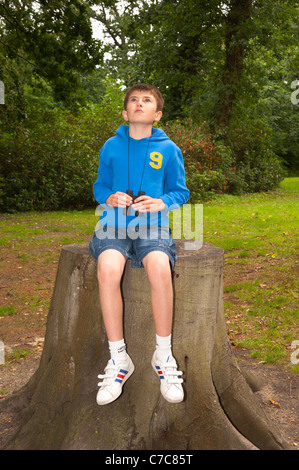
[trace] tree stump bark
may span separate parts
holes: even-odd
[[[159,383],[150,363],[155,346],[155,333],[151,308],[149,283],[144,269],[132,269],[128,261],[125,269],[122,286],[124,302],[124,326],[128,351],[135,365],[135,372],[125,385],[121,397],[111,404],[100,407],[96,404],[98,374],[102,373],[109,357],[106,335],[101,319],[96,272],[96,263],[89,253],[87,245],[69,245],[62,248],[53,295],[48,317],[44,348],[39,367],[26,386],[3,402],[1,406],[18,408],[23,415],[21,428],[6,445],[5,449],[68,449],[137,450],[283,449],[288,447],[264,413],[236,363],[226,332],[223,303],[223,250],[205,243],[199,251],[184,250],[184,241],[177,240],[178,257],[173,275],[175,297],[174,305],[173,350],[180,369],[184,371],[185,401],[179,404],[170,404],[160,396]]]

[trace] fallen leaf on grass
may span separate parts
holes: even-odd
[[[270,398],[269,400],[271,404],[272,404],[278,407],[279,408],[281,408],[280,404],[277,402],[272,399],[274,398]]]

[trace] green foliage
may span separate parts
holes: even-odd
[[[93,2],[86,0],[63,1],[59,0],[46,0],[21,2],[17,0],[3,0],[0,4],[0,54],[1,62],[18,58],[31,66],[33,73],[38,74],[51,83],[56,99],[70,103],[72,98],[80,86],[79,74],[90,72],[102,61],[102,53],[99,42],[92,37],[92,28],[89,15],[89,9]]]
[[[240,122],[232,135],[230,145],[226,144],[221,135],[212,135],[209,131],[205,122],[200,125],[196,125],[191,120],[183,124],[179,122],[168,123],[164,128],[169,137],[181,148],[185,164],[187,185],[190,191],[190,201],[208,200],[215,194],[221,194],[225,193],[238,194],[271,190],[276,187],[283,178],[284,173],[280,161],[271,149],[268,135],[261,129],[256,130],[255,126],[245,132]],[[238,159],[238,154],[243,157]]]
[[[74,114],[60,108],[51,106],[51,100],[44,99],[45,105],[42,109],[34,99],[30,102],[27,119],[11,132],[3,132],[0,137],[0,210],[4,212],[34,210],[55,210],[63,208],[79,208],[92,206],[94,202],[92,188],[96,175],[98,164],[98,152],[106,140],[115,133],[116,129],[121,122],[122,92],[111,82],[106,82],[106,93],[100,104],[91,104]],[[236,194],[274,189],[281,180],[283,175],[280,162],[271,149],[269,134],[259,127],[258,132],[254,124],[244,132],[243,124],[236,125],[231,134],[231,142],[228,146],[220,135],[211,135],[205,122],[198,126],[191,121],[183,122],[175,121],[161,125],[169,137],[181,148],[185,161],[187,185],[190,191],[190,201],[207,200],[217,194],[229,193]],[[28,94],[27,101],[32,100]],[[238,159],[239,154],[243,157]]]
[[[295,172],[297,167],[299,106],[291,103],[291,83],[297,78],[298,54],[294,41],[299,27],[295,21],[296,7],[291,0],[284,0],[283,7],[268,0],[248,3],[232,1],[225,4],[219,0],[209,2],[189,0],[182,2],[177,0],[153,1],[118,0],[104,1],[78,0],[71,2],[55,0],[19,2],[4,0],[0,6],[0,78],[5,84],[5,105],[0,106],[0,211],[44,210],[94,205],[92,190],[98,164],[98,151],[122,121],[121,112],[122,91],[117,85],[120,81],[128,86],[139,81],[146,81],[159,86],[166,100],[161,126],[182,150],[185,159],[187,183],[192,201],[207,200],[217,194],[239,194],[267,190],[277,187],[283,176],[282,163],[290,171]],[[90,16],[100,21],[111,41],[105,47],[93,39]],[[104,51],[110,54],[104,66],[99,67]],[[105,79],[113,75],[115,81]]]
[[[176,122],[168,123],[164,128],[168,136],[179,146],[182,151],[185,165],[187,186],[190,191],[190,201],[206,200],[212,197],[213,193],[221,193],[225,191],[227,186],[227,181],[232,165],[232,159],[229,152],[225,153],[226,149],[220,147],[217,149],[212,140],[212,136],[206,131],[206,122],[199,126],[190,121],[183,124],[178,121]]]
[[[176,0],[139,2],[128,0],[129,7],[122,9],[118,0],[108,2],[100,2],[105,12],[119,11],[114,17],[112,40],[122,38],[121,46],[117,49],[115,40],[113,47],[113,60],[109,64],[128,86],[140,81],[152,83],[160,88],[165,98],[164,121],[189,118],[198,123],[207,121],[213,136],[222,126],[222,139],[226,138],[225,145],[230,147],[231,136],[236,121],[243,122],[246,133],[245,121],[249,120],[249,128],[255,120],[256,133],[250,130],[252,141],[248,150],[250,154],[260,126],[271,130],[271,149],[284,161],[287,168],[292,171],[298,170],[298,130],[299,106],[291,103],[291,83],[298,78],[298,50],[295,39],[298,35],[298,3],[291,0],[276,3],[271,0],[222,2],[218,0],[207,2],[200,0],[188,0],[181,2]],[[103,27],[109,36],[110,24],[102,18]],[[244,168],[248,168],[248,155],[244,153]],[[132,6],[139,8],[132,14]],[[259,159],[265,154],[259,151]],[[240,159],[240,151],[235,158]]]
[[[99,150],[104,143],[114,132],[121,120],[121,93],[112,85],[107,85],[107,93],[101,104],[92,104],[88,107],[83,108],[75,115],[59,108],[41,108],[39,104],[31,103],[27,118],[14,132],[3,132],[0,137],[0,211],[5,212],[33,210],[52,210],[62,208],[79,208],[94,205],[92,187],[96,177]]]

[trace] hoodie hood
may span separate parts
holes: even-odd
[[[169,139],[165,132],[161,129],[153,127],[152,130],[151,142],[161,142],[165,141]],[[129,126],[122,123],[116,131],[116,136],[119,138],[127,140],[129,136]],[[148,137],[144,138],[148,140]],[[144,139],[140,139],[141,141]]]

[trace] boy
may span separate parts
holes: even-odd
[[[94,197],[105,209],[100,218],[98,226],[90,243],[90,251],[98,261],[97,272],[102,313],[106,329],[111,357],[103,374],[98,377],[102,379],[97,396],[97,404],[102,405],[110,403],[120,396],[123,384],[134,371],[134,366],[126,350],[123,331],[123,310],[120,283],[126,261],[129,257],[133,267],[144,267],[151,285],[151,299],[156,335],[156,348],[152,360],[154,370],[160,378],[160,390],[166,400],[173,403],[181,402],[184,397],[181,378],[182,372],[178,371],[176,362],[172,355],[171,342],[173,295],[171,270],[176,258],[175,244],[170,233],[167,212],[182,205],[188,200],[189,192],[186,187],[184,166],[181,152],[162,130],[153,128],[153,123],[161,120],[164,101],[159,89],[151,85],[139,84],[128,90],[124,98],[123,118],[129,125],[121,125],[114,136],[105,143],[100,152],[98,178],[94,185]]]

